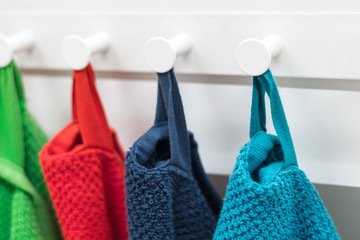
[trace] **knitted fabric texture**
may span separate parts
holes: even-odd
[[[220,217],[214,238],[215,240],[228,239],[322,239],[326,240],[339,239],[330,217],[316,191],[303,172],[298,167],[295,152],[278,91],[269,69],[264,75],[254,78],[253,97],[250,130],[250,141],[241,149],[232,175],[230,179]],[[270,99],[272,118],[277,136],[266,134],[265,120],[266,122],[264,95],[266,89]]]
[[[271,163],[275,164],[282,161],[283,155],[277,137],[262,132],[258,132],[241,150],[234,170],[229,182],[223,206],[214,239],[311,239],[339,239],[331,220],[316,191],[303,172],[296,166],[291,166],[278,171],[276,175],[270,177],[272,170],[266,173],[266,166],[275,168]],[[249,172],[249,163],[255,160],[268,164],[260,166],[252,172]],[[264,183],[257,182],[253,178],[259,177],[259,171],[263,171],[262,176]],[[267,177],[272,178],[271,182],[266,180]]]
[[[127,239],[126,224],[126,210],[124,194],[125,189],[124,182],[124,174],[120,155],[98,149],[88,149],[77,152],[53,156],[47,154],[49,146],[47,145],[42,151],[41,158],[44,173],[57,212],[64,235],[66,239]]]
[[[175,154],[170,148],[173,135],[169,137],[169,123],[165,121],[159,121],[151,129],[135,142],[131,149],[127,154],[126,167],[126,186],[129,230],[131,239],[202,239],[212,239],[221,206],[221,200],[215,192],[204,171],[198,154],[197,145],[191,133],[186,133],[186,137],[190,140],[179,144],[188,144],[191,153],[189,161],[192,170],[188,172],[173,163],[179,159],[173,159]],[[172,81],[172,91],[178,93],[175,77],[172,72],[159,74],[159,81]],[[179,95],[174,104],[177,108],[174,113],[178,117],[183,114],[182,106]]]
[[[46,135],[32,116],[25,110],[22,115],[24,130],[25,156],[25,172],[29,180],[37,191],[44,201],[47,207],[50,217],[51,223],[53,226],[54,235],[56,236],[56,239],[61,239],[63,238],[53,205],[52,201],[49,194],[43,173],[41,167],[39,158],[39,154],[41,150],[44,145],[48,140]]]
[[[124,172],[124,154],[117,141],[115,134],[108,126],[99,98],[95,89],[94,76],[90,65],[86,69],[74,73],[74,89],[73,102],[74,120],[47,144],[43,149],[40,156],[41,162],[46,180],[60,223],[65,239],[103,240],[128,239],[126,216]],[[94,124],[95,128],[88,128],[87,124]],[[111,146],[101,147],[101,145],[107,142]],[[86,118],[84,114],[90,114]],[[91,137],[93,142],[88,141]],[[105,136],[105,140],[100,138]],[[79,93],[80,89],[84,92]],[[101,134],[99,138],[97,134]]]
[[[141,162],[151,154],[148,150],[153,148],[149,139],[143,140],[151,136],[157,126],[155,126],[134,144],[127,156],[126,167],[126,185],[129,228],[131,239],[211,239],[214,233],[219,209],[212,209],[204,194],[205,189],[210,187],[206,179],[201,184],[208,184],[201,188],[196,178],[201,178],[205,177],[197,151],[197,146],[191,134],[192,156],[192,160],[194,168],[194,175],[190,175],[173,166],[149,169],[141,165]],[[162,130],[166,131],[166,125],[162,125]],[[217,201],[216,197],[212,197],[213,201]],[[200,172],[198,177],[195,172]]]
[[[6,104],[13,104],[9,102],[16,100],[21,118],[20,126],[22,134],[22,139],[19,139],[17,151],[23,151],[23,170],[19,165],[15,164],[9,159],[0,159],[1,170],[0,185],[0,239],[28,239],[30,240],[61,239],[61,233],[57,225],[57,221],[45,183],[38,157],[38,154],[42,146],[47,140],[45,134],[25,108],[26,103],[24,96],[20,73],[14,62],[0,71],[7,72],[6,84],[1,83],[1,86],[6,88],[7,91],[16,89],[15,98],[7,99]],[[16,112],[16,108],[13,106],[11,111]],[[5,80],[1,78],[1,81]],[[9,90],[10,85],[12,86]]]

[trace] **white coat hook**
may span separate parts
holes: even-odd
[[[266,72],[270,66],[272,58],[280,54],[283,47],[283,40],[279,37],[275,35],[271,35],[262,40],[254,39],[253,38],[242,41],[237,47],[236,52],[237,61],[242,71],[249,75],[256,76],[260,75]]]
[[[35,44],[35,36],[33,32],[27,30],[18,33],[14,35],[8,36],[0,35],[0,67],[4,67],[8,65],[12,60],[14,56],[15,53],[22,51],[31,49]]]
[[[161,37],[155,37],[150,39],[146,44],[144,48],[145,59],[147,63],[151,69],[157,72],[162,73],[169,71],[174,65],[176,58],[189,52],[193,44],[192,38],[186,34],[180,34],[175,37],[170,39],[166,39]]]
[[[69,65],[72,69],[76,70],[80,70],[85,68],[89,64],[91,56],[97,53],[102,52],[108,49],[110,45],[110,37],[105,33],[98,33],[87,38],[83,38],[76,35],[72,35],[67,37],[63,42],[61,46],[61,50],[62,56],[67,65]]]

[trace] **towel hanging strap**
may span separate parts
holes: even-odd
[[[266,119],[265,96],[265,91],[268,95],[270,100],[271,112],[274,127],[278,136],[284,153],[285,161],[283,168],[285,168],[291,165],[297,165],[297,161],[294,147],[287,121],[278,90],[274,79],[272,75],[270,69],[262,75],[253,77],[253,92],[252,99],[250,131],[250,137],[253,137],[258,131],[262,131],[266,132]]]
[[[95,78],[92,66],[89,64],[85,69],[78,71],[74,71],[73,78],[73,100],[72,104],[73,112],[73,121],[78,123],[83,141],[86,146],[106,149],[112,151],[114,148],[110,129],[108,125],[104,111],[98,94],[95,85]]]
[[[187,172],[191,172],[191,159],[189,141],[184,111],[178,86],[173,69],[165,73],[158,73],[158,95],[155,122],[156,123],[167,121],[168,123],[171,158],[171,163]]]

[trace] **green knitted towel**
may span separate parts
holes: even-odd
[[[23,88],[20,73],[14,62],[0,69],[0,120],[0,132],[0,220],[0,240],[16,239],[43,240],[61,239],[61,233],[58,226],[57,221],[41,170],[38,154],[42,147],[47,140],[46,136],[25,108],[26,102],[24,96]]]

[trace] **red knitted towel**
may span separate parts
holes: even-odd
[[[117,141],[114,133],[109,127],[95,85],[95,79],[92,67],[90,65],[82,71],[74,71],[73,84],[73,121],[59,133],[45,146],[40,154],[41,162],[47,183],[59,220],[64,237],[69,240],[92,239],[101,240],[106,239],[111,240],[128,239],[126,216],[124,170],[124,154]]]

